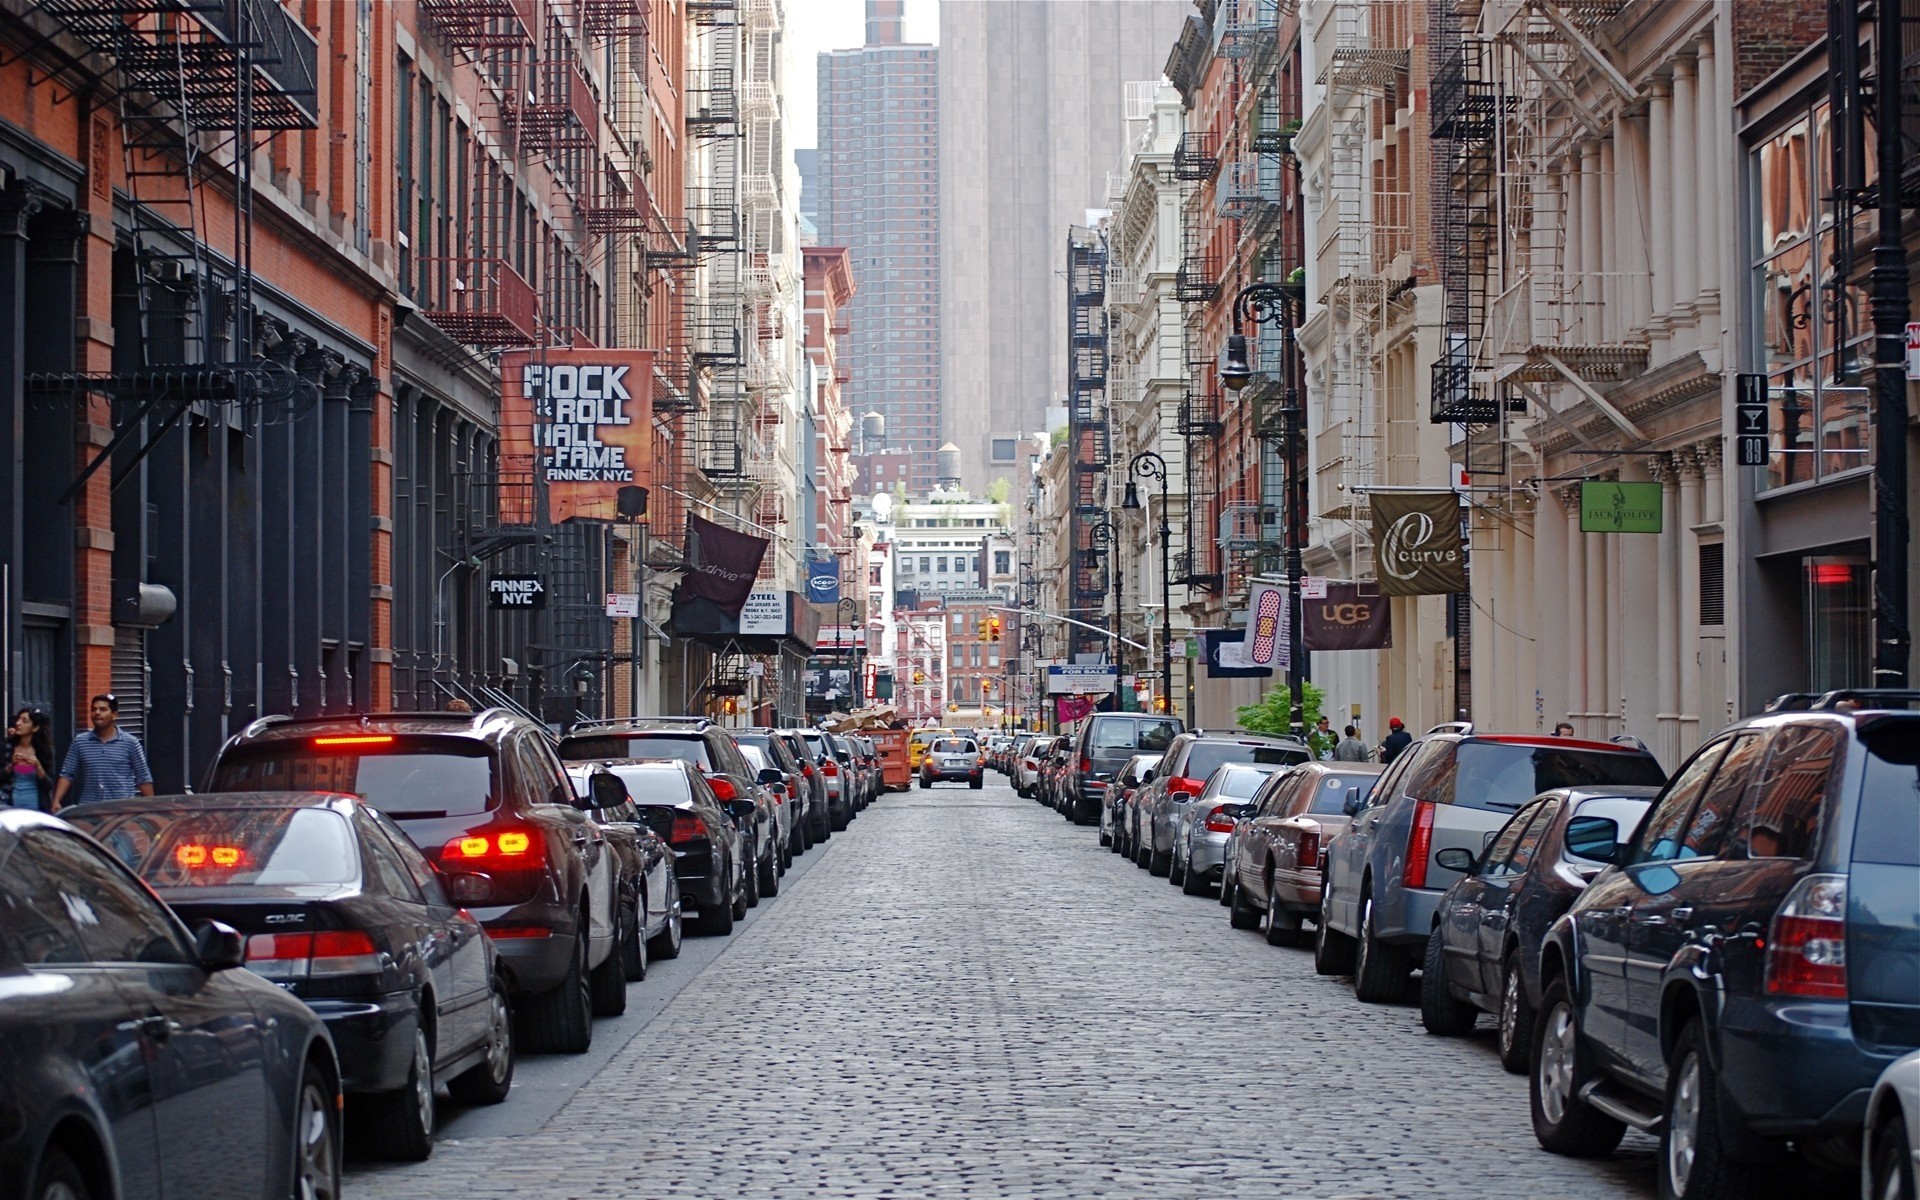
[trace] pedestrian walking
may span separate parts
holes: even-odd
[[[43,710],[28,707],[18,711],[10,728],[11,766],[8,778],[12,806],[41,811],[51,811],[54,759],[50,715]]]
[[[1390,732],[1383,740],[1379,748],[1382,764],[1390,764],[1411,743],[1412,737],[1405,729],[1403,721],[1397,717],[1392,717],[1389,722]]]
[[[63,805],[154,795],[153,781],[143,747],[133,735],[117,729],[118,699],[108,693],[94,696],[90,703],[91,729],[76,736],[65,757],[52,795],[52,811],[58,812]]]
[[[1337,761],[1356,762],[1364,762],[1369,760],[1370,754],[1364,743],[1359,739],[1356,727],[1352,725],[1346,725],[1343,730],[1343,736],[1333,752],[1333,759]]]
[[[1307,737],[1308,747],[1316,760],[1327,760],[1333,758],[1333,752],[1338,740],[1331,730],[1329,718],[1321,715]]]

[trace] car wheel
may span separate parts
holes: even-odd
[[[1463,1036],[1473,1031],[1477,1018],[1477,1009],[1472,1005],[1453,996],[1445,983],[1444,966],[1445,946],[1443,929],[1437,926],[1430,933],[1426,946],[1419,992],[1423,1027],[1431,1035],[1443,1037]]]
[[[1148,868],[1150,876],[1165,877],[1170,873],[1172,861],[1172,854],[1171,850],[1164,852],[1159,851],[1150,847]]]
[[[1572,1157],[1599,1157],[1612,1153],[1624,1136],[1625,1124],[1598,1111],[1578,1096],[1589,1074],[1580,1045],[1576,1015],[1564,977],[1554,980],[1544,992],[1533,1051],[1529,1093],[1532,1122],[1538,1143],[1547,1151]]]
[[[804,821],[796,820],[791,833],[788,853],[789,865],[803,856],[809,845]]]
[[[1098,845],[1111,849],[1115,848],[1115,841],[1109,829],[1101,829],[1098,833]]]
[[[1501,1004],[1498,1028],[1498,1048],[1501,1065],[1510,1073],[1523,1075],[1528,1072],[1534,1036],[1535,1013],[1526,998],[1519,951],[1516,949],[1508,954],[1503,975]]]
[[[762,897],[770,899],[778,896],[779,886],[779,871],[776,859],[764,859],[760,867],[758,881],[758,894]]]
[[[1169,883],[1177,886],[1182,884],[1187,874],[1187,864],[1185,859],[1177,853],[1170,852],[1168,869],[1166,875]]]
[[[1334,929],[1329,919],[1331,889],[1323,871],[1322,896],[1320,915],[1316,925],[1314,947],[1314,967],[1317,974],[1324,976],[1336,976],[1350,973],[1354,967],[1355,945],[1351,937]]]
[[[60,1150],[49,1148],[45,1153],[29,1193],[31,1200],[91,1200],[91,1191],[84,1177],[71,1159]]]
[[[620,956],[623,976],[627,982],[643,981],[646,977],[648,966],[646,943],[644,935],[645,923],[644,896],[636,896],[629,925],[622,940]]]
[[[1259,927],[1261,915],[1248,901],[1243,888],[1236,885],[1233,890],[1229,914],[1230,926],[1235,929],[1252,930]]]
[[[1279,947],[1299,946],[1305,940],[1299,917],[1285,909],[1278,901],[1273,884],[1268,882],[1268,903],[1263,915],[1261,929],[1268,944]]]
[[[1191,863],[1191,851],[1189,851],[1188,861],[1184,869],[1181,884],[1182,891],[1184,895],[1203,897],[1209,894],[1210,882],[1206,875],[1194,870]]]
[[[405,1084],[400,1090],[355,1097],[355,1115],[373,1156],[388,1161],[411,1162],[425,1161],[432,1153],[435,1122],[435,1090],[432,1075],[432,1052],[425,1030],[417,1025]]]
[[[523,1040],[530,1049],[541,1052],[579,1054],[591,1046],[593,1001],[588,980],[588,951],[584,931],[575,941],[575,950],[566,975],[558,986],[542,994],[530,998],[523,1007]]]
[[[621,929],[613,949],[599,966],[591,970],[589,984],[593,1016],[618,1016],[625,1012],[627,1005],[627,977],[624,967],[624,955],[620,948],[625,945],[626,932]]]
[[[760,899],[759,882],[761,871],[760,861],[756,851],[755,857],[746,866],[743,876],[743,900],[736,908],[736,916],[744,918],[747,909],[757,907]]]
[[[1682,1029],[1669,1056],[1665,1116],[1660,1140],[1658,1187],[1661,1200],[1736,1200],[1759,1193],[1766,1165],[1736,1157],[1724,1134],[1718,1076],[1707,1056],[1700,1021],[1691,1021]]]
[[[294,1152],[290,1193],[301,1200],[338,1200],[341,1193],[341,1137],[335,1089],[317,1064],[308,1061],[303,1071],[294,1113],[294,1122],[289,1140]]]
[[[919,778],[919,787],[923,790],[930,789],[931,785],[931,781],[924,775]]]
[[[496,976],[490,994],[486,1051],[483,1061],[449,1081],[449,1094],[458,1103],[470,1105],[491,1105],[505,1101],[510,1091],[515,1069],[515,1052],[512,1018],[505,980]]]
[[[1411,978],[1410,971],[1398,950],[1380,941],[1375,931],[1374,906],[1370,895],[1363,895],[1358,951],[1354,969],[1354,988],[1356,997],[1364,1003],[1390,1003],[1405,1000]]]
[[[684,934],[684,921],[681,906],[677,901],[671,908],[664,928],[649,941],[648,946],[651,957],[658,960],[669,960],[679,957]]]
[[[1866,1200],[1916,1200],[1920,1193],[1916,1188],[1915,1171],[1912,1150],[1902,1115],[1896,1105],[1874,1138],[1867,1167],[1871,1184]]]
[[[1136,866],[1150,870],[1151,862],[1153,856],[1151,845],[1144,842],[1136,848],[1133,856]]]
[[[723,896],[701,911],[699,933],[715,936],[724,936],[732,933],[737,919],[744,912],[739,912],[736,900],[732,896]],[[726,868],[730,879],[730,863]]]

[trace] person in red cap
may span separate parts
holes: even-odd
[[[1403,721],[1397,715],[1389,720],[1390,732],[1383,740],[1379,748],[1380,757],[1383,764],[1390,764],[1411,743],[1412,737],[1405,729]]]

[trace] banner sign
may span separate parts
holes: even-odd
[[[492,575],[488,581],[488,608],[496,610],[524,610],[545,609],[545,590],[543,581],[539,575]]]
[[[1660,533],[1662,529],[1663,507],[1662,484],[1652,482],[1582,481],[1580,488],[1580,528],[1582,532],[1601,533]]]
[[[1245,644],[1244,661],[1250,667],[1268,670],[1276,669],[1286,670],[1289,649],[1285,626],[1290,615],[1285,586],[1268,583],[1256,583],[1250,591],[1248,622],[1244,635]]]
[[[1254,665],[1248,660],[1244,629],[1201,630],[1201,637],[1209,678],[1263,678],[1272,676],[1272,668]]]
[[[1385,597],[1364,593],[1360,584],[1328,582],[1324,599],[1307,601],[1303,606],[1303,647],[1312,651],[1358,650],[1386,648],[1392,646],[1389,607]],[[1375,590],[1369,584],[1366,592]]]
[[[640,616],[640,597],[638,593],[607,593],[606,598],[605,614],[612,618],[636,618]]]
[[[862,625],[849,625],[835,624],[821,626],[816,642],[816,652],[821,654],[865,651],[867,628]]]
[[[756,591],[749,594],[738,615],[738,633],[743,636],[781,636],[788,633],[788,593],[783,591]]]
[[[653,351],[549,348],[505,352],[501,360],[500,455],[506,473],[531,473],[546,483],[549,518],[554,524],[575,519],[622,520],[618,498],[622,488],[651,488],[652,440],[650,409]],[[517,490],[501,497],[502,521],[532,522],[532,494]]]
[[[817,604],[837,604],[840,597],[839,561],[833,559],[810,561],[808,565],[807,597],[810,602]]]
[[[750,593],[769,544],[768,540],[737,532],[691,513],[687,515],[686,556],[689,567],[680,589],[683,595],[707,599],[728,616],[737,618]]]
[[[1047,668],[1047,692],[1052,695],[1071,694],[1104,694],[1114,692],[1118,682],[1118,668],[1112,664],[1100,665],[1073,665],[1051,666]]]
[[[1096,710],[1097,699],[1091,695],[1060,695],[1055,698],[1057,724],[1070,725],[1081,720]]]
[[[1462,535],[1459,496],[1448,490],[1423,492],[1374,492],[1370,495],[1374,556],[1381,595],[1428,595],[1457,593],[1467,590],[1466,551]]]

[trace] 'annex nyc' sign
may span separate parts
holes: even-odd
[[[512,351],[502,356],[501,426],[503,475],[501,505],[503,520],[532,519],[532,495],[524,486],[536,475],[546,484],[550,519],[555,524],[572,519],[616,520],[618,490],[630,486],[650,487],[652,459],[651,396],[653,352],[644,350],[554,349]]]

